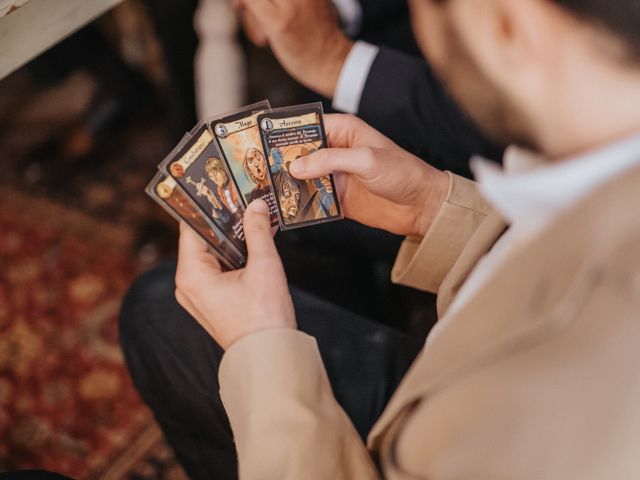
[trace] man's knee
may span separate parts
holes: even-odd
[[[170,411],[178,412],[201,411],[218,398],[217,371],[222,352],[205,330],[175,300],[175,261],[160,266],[143,275],[135,281],[124,299],[120,319],[120,340],[128,368],[134,383],[147,403],[153,406],[154,410],[162,409],[165,414]],[[196,408],[194,402],[200,402]]]
[[[146,338],[150,328],[161,328],[163,323],[161,319],[164,314],[179,307],[175,299],[175,279],[176,263],[174,261],[164,263],[138,277],[128,291],[123,301],[120,316],[120,340],[124,348],[141,338]]]

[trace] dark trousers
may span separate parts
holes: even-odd
[[[138,279],[124,299],[121,317],[121,341],[127,363],[136,387],[151,409],[184,468],[192,479],[229,479],[237,477],[237,460],[230,425],[219,396],[218,369],[223,351],[189,314],[175,302],[175,262],[161,266]],[[422,346],[422,341],[344,310],[299,290],[292,289],[299,329],[315,337],[337,401],[349,416],[362,437],[366,436]]]

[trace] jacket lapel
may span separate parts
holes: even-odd
[[[378,449],[384,432],[403,409],[416,401],[505,356],[532,346],[563,329],[573,320],[597,281],[603,262],[604,254],[640,223],[634,208],[640,198],[640,167],[613,181],[569,211],[550,227],[521,247],[513,251],[491,279],[459,310],[449,318],[434,340],[422,351],[389,403],[383,415],[371,432],[368,442],[371,448]],[[450,275],[442,286],[454,295],[481,255],[482,248],[488,249],[495,240],[499,225],[496,219],[489,217],[486,227],[480,229],[456,264],[457,275]]]

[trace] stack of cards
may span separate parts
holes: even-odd
[[[224,268],[231,271],[245,266],[247,253],[243,230],[243,213],[248,204],[257,199],[263,199],[269,206],[272,224],[286,230],[342,219],[342,212],[332,176],[306,181],[299,180],[290,175],[289,166],[293,160],[327,147],[321,103],[275,109],[271,109],[267,100],[200,123],[188,133],[158,167],[159,171],[147,187],[146,192],[178,221],[184,221],[207,242]]]

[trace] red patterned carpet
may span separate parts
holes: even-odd
[[[0,188],[0,361],[0,471],[27,468],[48,469],[79,479],[130,478],[183,478],[148,411],[142,404],[130,383],[117,342],[117,318],[121,297],[136,273],[135,261],[127,255],[130,241],[126,231],[91,219],[77,212]],[[166,471],[159,473],[158,464]]]

